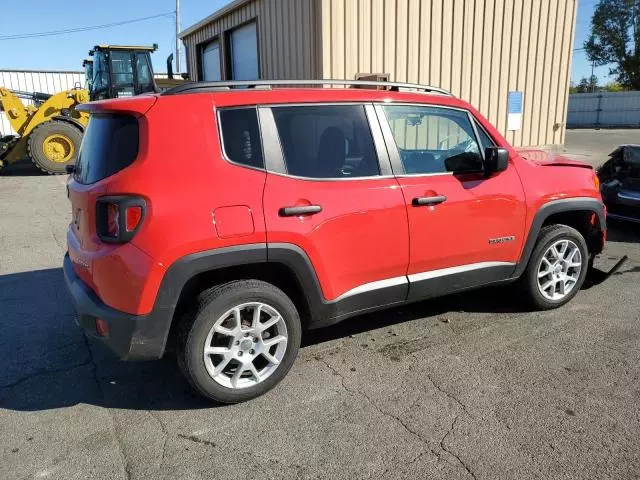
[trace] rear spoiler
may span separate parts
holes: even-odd
[[[150,108],[156,103],[158,97],[154,94],[144,94],[133,97],[125,98],[112,99],[90,102],[76,106],[76,110],[93,114],[98,113],[120,113],[131,114],[137,116],[141,116],[147,113]]]

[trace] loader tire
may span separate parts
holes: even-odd
[[[27,144],[29,156],[32,162],[41,170],[47,173],[56,175],[61,174],[66,174],[66,165],[75,165],[82,139],[82,132],[77,128],[71,124],[63,121],[55,120],[50,120],[39,125],[30,132]]]

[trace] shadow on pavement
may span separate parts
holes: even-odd
[[[640,243],[640,224],[636,223],[610,219],[607,219],[607,240],[611,242],[636,243]]]
[[[168,354],[161,361],[143,362],[121,362],[97,342],[86,339],[75,323],[73,308],[67,294],[61,268],[56,268],[0,276],[0,353],[0,408],[23,411],[47,410],[82,404],[121,409],[172,410],[211,408],[212,404],[194,393],[179,372],[173,354]],[[456,311],[493,313],[506,312],[527,312],[516,290],[508,286],[472,291],[356,317],[330,327],[308,332],[303,338],[304,347],[372,330],[430,317],[445,317],[448,312]]]
[[[32,176],[45,176],[49,174],[43,172],[36,167],[30,160],[24,159],[11,164],[5,167],[4,166],[0,172],[0,176],[19,176],[23,177]]]

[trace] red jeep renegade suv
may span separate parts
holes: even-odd
[[[486,285],[518,281],[534,307],[548,310],[568,302],[581,288],[592,258],[602,250],[605,238],[605,214],[595,173],[588,165],[564,159],[526,158],[514,150],[488,121],[467,103],[438,88],[402,83],[307,81],[190,83],[159,94],[89,103],[78,108],[91,113],[77,164],[67,186],[72,210],[64,272],[82,329],[99,339],[124,360],[161,358],[168,343],[175,344],[180,367],[189,381],[203,395],[221,402],[239,402],[267,392],[285,376],[296,357],[303,329],[328,325],[362,313]],[[362,88],[325,88],[331,83]]]

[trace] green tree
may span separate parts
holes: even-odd
[[[598,66],[613,65],[608,74],[616,76],[616,81],[624,87],[635,90],[640,90],[640,0],[598,0],[591,23],[591,33],[584,45],[588,58]]]
[[[616,82],[610,82],[602,87],[603,90],[607,92],[619,92],[624,91],[624,87],[623,86]]]
[[[581,78],[581,79],[576,87],[570,87],[574,90],[569,93],[589,93],[594,92],[598,90],[598,79],[594,74],[588,78],[586,77]]]

